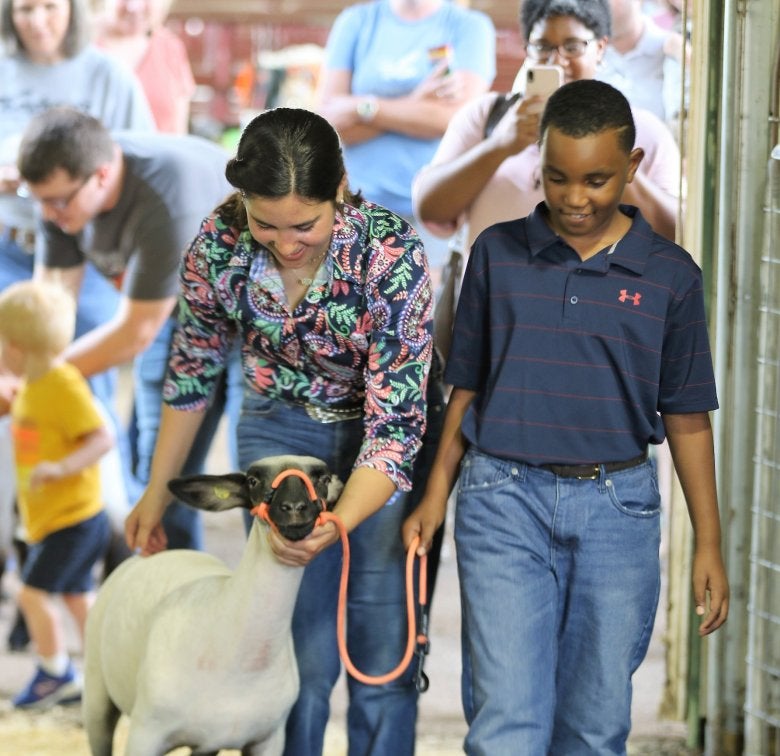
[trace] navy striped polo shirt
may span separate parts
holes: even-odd
[[[632,226],[612,251],[606,248],[585,261],[546,224],[543,202],[526,218],[494,225],[479,234],[472,247],[458,304],[452,347],[445,374],[445,382],[477,393],[461,427],[467,441],[489,455],[538,465],[548,463],[576,464],[624,461],[645,452],[648,443],[661,443],[665,434],[659,413],[694,413],[718,408],[706,322],[701,271],[686,251],[654,232],[635,207],[622,205],[620,210],[633,219]]]

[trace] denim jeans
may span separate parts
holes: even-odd
[[[347,644],[350,657],[357,668],[368,675],[381,675],[395,668],[403,656],[407,637],[405,605],[404,552],[399,530],[408,510],[408,495],[397,495],[381,510],[362,523],[349,535],[351,555],[347,613]],[[305,570],[293,616],[293,633],[300,678],[300,695],[288,719],[285,752],[289,756],[315,756],[322,753],[326,726],[329,716],[329,699],[341,669],[336,636],[337,600],[343,552],[338,544],[321,553]],[[238,428],[239,461],[243,470],[254,460],[281,453],[320,457],[343,482],[348,478],[364,437],[362,419],[323,424],[309,417],[303,408],[267,398],[248,390]],[[347,723],[350,756],[404,756],[414,751],[417,698],[413,663],[398,680],[375,687],[348,678],[349,704]]]
[[[469,727],[464,750],[474,756],[521,756],[595,754],[625,754],[630,725],[631,678],[647,652],[660,590],[660,499],[654,465],[649,461],[633,468],[587,480],[558,477],[551,472],[469,450],[462,464],[455,519],[455,541],[462,596],[464,655],[464,706]]]
[[[136,476],[142,485],[148,484],[152,459],[160,422],[163,386],[167,369],[170,344],[176,321],[171,317],[161,328],[152,344],[141,354],[136,357],[133,366],[136,435]],[[239,352],[236,347],[231,353],[226,369],[216,391],[214,399],[204,418],[181,474],[192,475],[202,472],[214,436],[226,407],[232,408],[234,414],[228,416],[229,437],[234,437],[240,403],[235,397],[243,394],[243,380]],[[168,541],[168,549],[182,548],[203,549],[203,526],[199,511],[178,502],[172,502],[167,508],[162,520]],[[230,463],[237,470],[237,459],[233,455]],[[231,451],[235,452],[235,445],[231,445]]]

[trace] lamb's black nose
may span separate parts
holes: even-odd
[[[289,540],[300,540],[310,533],[313,528],[320,510],[318,502],[310,500],[308,489],[300,478],[296,476],[290,476],[281,481],[279,487],[274,491],[269,503],[269,517],[274,523],[281,534]]]

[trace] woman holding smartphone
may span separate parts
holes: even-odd
[[[413,205],[415,214],[431,232],[447,237],[464,224],[468,224],[468,247],[482,230],[495,223],[528,215],[543,198],[538,143],[543,98],[523,95],[516,100],[486,137],[486,126],[493,106],[500,94],[490,92],[470,102],[453,117],[430,164],[421,170],[413,184]],[[525,83],[526,71],[540,65],[561,67],[564,82],[595,78],[610,35],[611,21],[609,0],[573,3],[569,0],[524,0],[521,12],[521,26],[525,34],[527,58],[516,81]],[[674,137],[662,121],[648,111],[632,109],[637,131],[636,144],[644,150],[645,156],[633,182],[627,185],[622,201],[638,206],[656,231],[674,241],[678,196],[680,156]]]

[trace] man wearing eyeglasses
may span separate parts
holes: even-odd
[[[228,156],[218,145],[199,137],[140,132],[108,132],[97,119],[71,108],[58,106],[34,118],[26,130],[19,149],[18,166],[24,190],[36,201],[41,218],[36,243],[35,276],[60,280],[76,294],[81,288],[85,264],[89,261],[122,292],[117,315],[74,341],[65,356],[86,376],[133,361],[133,387],[138,434],[136,475],[142,484],[147,481],[159,423],[162,388],[173,327],[181,255],[206,216],[232,191],[223,174]],[[165,524],[171,548],[202,548],[202,526],[196,512],[177,504]],[[216,401],[187,464],[188,474],[202,467],[223,406]],[[240,389],[240,370],[236,372],[236,387]]]
[[[418,173],[413,184],[413,203],[415,214],[430,230],[443,236],[451,236],[461,225],[468,224],[468,247],[479,233],[492,224],[527,216],[543,199],[538,138],[539,123],[544,101],[521,94],[487,135],[486,125],[498,95],[491,92],[473,100],[454,115],[431,163]],[[521,25],[526,41],[526,59],[517,81],[525,82],[525,69],[538,64],[559,66],[563,73],[563,82],[596,78],[611,32],[610,0],[522,0]],[[635,109],[633,113],[637,131],[636,145],[644,150],[645,156],[632,182],[627,186],[621,201],[639,207],[643,215],[657,232],[674,241],[680,179],[679,150],[672,134],[662,121],[648,111]]]

